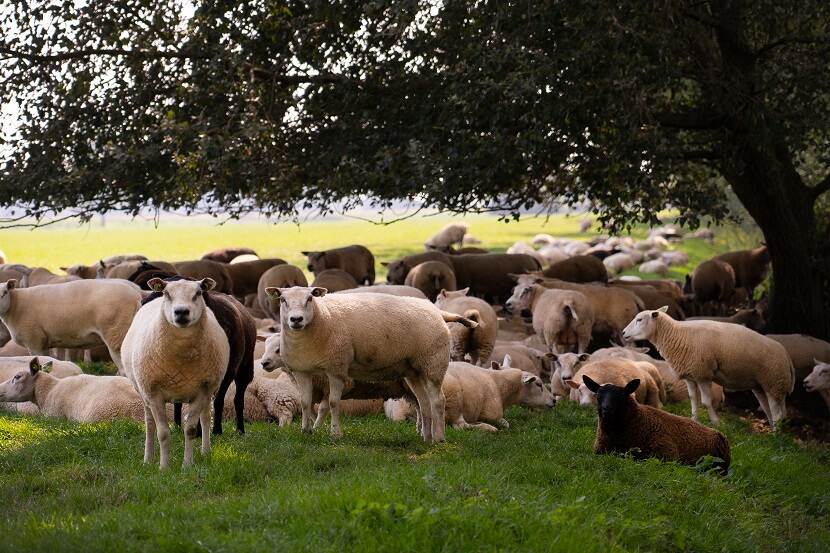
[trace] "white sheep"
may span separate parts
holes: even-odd
[[[815,360],[815,366],[812,372],[803,380],[805,389],[809,392],[818,392],[824,400],[829,410],[830,408],[830,363]]]
[[[486,302],[478,298],[468,296],[469,288],[456,291],[441,290],[434,303],[438,309],[462,316],[479,324],[474,328],[470,328],[460,323],[449,323],[452,336],[452,345],[451,358],[455,361],[464,361],[464,354],[469,354],[473,364],[481,365],[489,361],[495,343],[498,330],[498,318],[493,308]]]
[[[640,264],[639,268],[639,272],[644,273],[653,273],[658,274],[665,277],[668,273],[669,268],[667,264],[660,259],[654,259]]]
[[[528,255],[536,259],[539,263],[541,267],[546,264],[546,258],[543,256],[531,246],[525,242],[521,241],[517,241],[505,251],[509,254],[523,254]]]
[[[620,252],[622,253],[616,253],[609,256],[602,260],[607,270],[611,273],[617,274],[634,266],[635,262],[629,254]]]
[[[697,389],[713,423],[718,424],[719,420],[712,402],[711,382],[715,382],[729,389],[737,391],[751,389],[758,400],[773,428],[780,419],[786,416],[785,398],[787,394],[792,392],[794,384],[794,368],[788,353],[781,344],[742,326],[714,321],[675,321],[665,313],[667,307],[639,313],[625,329],[622,335],[629,340],[648,340],[655,346],[662,357],[671,364],[680,378],[686,380],[692,402],[692,418],[697,419]]]
[[[465,222],[454,222],[448,224],[440,231],[425,242],[426,249],[445,249],[457,244],[461,245],[465,235],[469,227]]]
[[[332,292],[339,294],[365,294],[370,293],[385,294],[399,296],[407,296],[427,300],[426,295],[420,290],[412,286],[403,285],[381,284],[375,284],[370,286],[365,286]]]
[[[59,284],[44,285],[28,289],[16,287],[16,281],[12,279],[0,285],[0,318],[7,326],[13,340],[28,349],[31,354],[45,355],[50,348],[91,348],[102,344],[106,346],[112,359],[122,375],[121,343],[140,304],[142,294],[136,285],[127,282],[104,280],[80,280]]]
[[[572,257],[580,255],[584,255],[585,253],[590,247],[588,243],[572,240],[565,244],[562,248],[565,253],[570,257]]]
[[[689,263],[689,256],[685,252],[679,251],[671,251],[669,252],[664,252],[662,256],[662,260],[669,266],[681,266],[685,265]]]
[[[21,371],[29,369],[33,356],[26,355],[24,350],[23,355],[0,358],[0,382],[4,382],[12,378]],[[57,378],[63,378],[83,374],[79,366],[72,362],[59,360],[49,357],[43,357],[39,359],[45,363],[51,363],[51,367],[50,374]],[[21,402],[19,403],[12,403],[0,404],[0,408],[25,414],[38,414],[39,410],[37,406],[30,402]]]
[[[54,361],[49,361],[41,365],[37,357],[33,357],[27,370],[20,371],[11,378],[0,384],[0,402],[33,402],[44,416],[66,418],[75,422],[90,423],[113,420],[117,418],[129,418],[140,421],[143,417],[143,403],[128,379],[121,376],[98,376],[81,374],[59,378],[48,373]]]
[[[254,421],[266,421],[276,420],[280,427],[286,426],[292,421],[294,416],[300,413],[300,402],[299,391],[287,372],[278,370],[270,373],[257,369],[245,392],[244,419]],[[234,419],[234,406],[233,399],[235,392],[235,384],[231,383],[225,400],[223,416],[227,419]]]
[[[568,259],[569,255],[559,246],[554,245],[546,245],[539,249],[537,253],[542,257],[544,261],[543,265],[552,265]]]
[[[183,467],[189,467],[193,461],[192,443],[197,431],[197,423],[201,421],[202,435],[202,455],[210,451],[211,402],[226,372],[229,360],[229,343],[226,335],[211,310],[206,307],[202,293],[215,287],[215,282],[209,278],[198,281],[184,280],[169,282],[154,278],[147,282],[154,291],[163,292],[163,298],[146,304],[138,310],[123,342],[122,351],[126,372],[144,402],[144,416],[146,428],[144,462],[150,463],[154,455],[154,433],[160,444],[160,469],[166,469],[169,464],[169,448],[170,432],[165,403],[176,401],[189,404],[187,419],[184,424],[185,444]]]
[[[537,247],[548,245],[552,244],[556,239],[552,235],[545,233],[539,233],[534,236],[531,240],[531,244]]]

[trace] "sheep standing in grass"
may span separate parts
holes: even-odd
[[[287,369],[293,373],[301,394],[303,431],[312,431],[313,375],[326,374],[329,385],[328,401],[331,411],[331,432],[334,437],[342,436],[339,419],[339,404],[347,379],[374,381],[405,380],[417,398],[424,421],[421,431],[426,442],[444,441],[444,399],[441,393],[441,386],[450,356],[450,337],[446,322],[462,322],[475,327],[475,323],[457,315],[443,312],[422,299],[375,294],[352,295],[348,294],[326,295],[326,289],[293,287],[280,289],[268,288],[266,293],[281,300],[280,355]]]
[[[692,404],[692,418],[697,419],[697,389],[713,423],[718,424],[719,420],[712,402],[711,382],[715,382],[731,390],[752,390],[773,428],[780,419],[786,416],[785,399],[793,390],[795,378],[793,364],[787,352],[780,343],[739,325],[710,321],[675,321],[665,314],[665,308],[653,311],[643,311],[636,316],[622,333],[627,340],[649,340],[663,357],[687,383]]]
[[[426,249],[438,249],[447,248],[457,244],[462,246],[464,237],[469,228],[467,224],[462,222],[454,222],[448,224],[440,231],[426,241],[424,245]]]
[[[419,290],[431,301],[435,301],[440,291],[445,290],[453,291],[457,289],[457,281],[453,269],[448,265],[439,261],[426,261],[412,268],[407,275],[405,281],[405,285]]]
[[[211,401],[221,384],[229,363],[230,349],[228,338],[211,310],[206,307],[203,294],[213,288],[215,283],[212,279],[166,282],[159,279],[149,283],[152,288],[161,290],[163,299],[146,303],[136,314],[124,340],[122,349],[126,371],[143,401],[146,430],[144,462],[150,463],[154,455],[154,433],[160,444],[160,468],[165,469],[169,466],[169,450],[170,432],[165,404],[169,402],[185,402],[189,404],[188,415],[184,430],[185,435],[184,468],[193,463],[193,440],[196,435],[198,421],[204,430],[210,427]],[[207,454],[210,449],[210,432],[202,431],[202,453]]]
[[[17,282],[13,279],[0,284],[0,318],[8,328],[12,339],[29,350],[31,354],[46,355],[50,348],[90,348],[104,343],[121,374],[123,370],[121,358],[122,341],[140,304],[141,294],[137,286],[126,282],[101,280],[80,280],[59,284],[44,285],[29,289],[16,287]]]
[[[469,354],[473,365],[481,365],[489,361],[496,339],[498,328],[498,318],[493,308],[481,299],[467,296],[469,288],[457,291],[449,291],[442,288],[434,303],[439,310],[455,313],[479,324],[474,328],[470,328],[460,323],[449,323],[453,341],[453,352],[452,357],[454,361],[464,361],[464,354]]]
[[[667,461],[677,461],[687,464],[695,464],[703,457],[709,455],[716,458],[713,466],[726,473],[732,459],[729,444],[725,436],[694,421],[665,412],[646,405],[640,404],[631,397],[640,385],[640,381],[635,379],[622,386],[610,384],[600,385],[586,375],[584,382],[588,389],[595,394],[599,418],[593,452],[598,454],[611,453],[631,453],[637,458],[655,457]]]

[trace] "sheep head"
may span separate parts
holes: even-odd
[[[152,291],[162,294],[163,301],[162,310],[164,316],[171,325],[180,328],[187,328],[197,323],[201,318],[206,308],[203,294],[215,287],[216,283],[213,279],[207,278],[196,281],[186,280],[166,281],[159,278],[153,278],[146,283]]]
[[[664,314],[668,311],[668,306],[664,306],[656,310],[646,310],[639,313],[634,318],[626,327],[622,332],[622,336],[625,341],[643,340],[647,340],[655,333],[657,326],[657,320],[662,312]]]
[[[283,288],[269,287],[265,290],[269,297],[280,302],[280,317],[282,327],[293,331],[299,331],[311,324],[314,317],[314,299],[323,297],[327,292],[326,288],[316,287],[299,287]]]

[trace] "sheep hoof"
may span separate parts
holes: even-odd
[[[340,430],[333,431],[331,433],[331,437],[335,439],[339,439],[343,437],[343,432]]]

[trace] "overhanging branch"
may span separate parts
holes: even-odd
[[[129,49],[95,48],[63,52],[56,54],[41,54],[17,51],[9,48],[0,46],[0,54],[5,55],[7,60],[17,58],[42,63],[53,63],[71,60],[88,58],[95,56],[106,56],[157,59],[209,59],[213,55],[201,52],[162,51]]]

